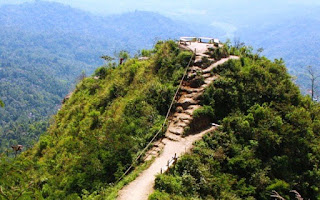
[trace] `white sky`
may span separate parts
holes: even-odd
[[[293,15],[310,15],[308,8],[305,7],[314,7],[313,12],[319,8],[319,14],[320,12],[320,0],[117,0],[119,1],[111,0],[48,0],[62,3],[100,15],[105,15],[116,14],[125,12],[138,10],[151,11],[159,13],[174,19],[192,22],[196,21],[198,23],[207,24],[225,29],[228,32],[233,32],[240,26],[245,26],[250,23],[257,23],[271,21],[277,22],[278,18],[293,18]],[[35,0],[0,0],[0,5],[28,2],[31,2]],[[304,7],[304,10],[299,8]]]
[[[141,10],[146,10],[153,11],[168,15],[182,15],[186,13],[190,13],[198,15],[203,15],[209,12],[213,12],[217,9],[240,8],[258,8],[263,10],[267,10],[281,8],[294,4],[299,5],[320,5],[320,0],[222,0],[224,1],[218,0],[121,0],[117,1],[111,0],[49,0],[63,3],[95,13],[101,13],[105,14],[120,13],[128,11]],[[0,4],[10,4],[17,3],[30,2],[34,0],[0,0]]]

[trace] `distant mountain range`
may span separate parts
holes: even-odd
[[[99,57],[105,54],[112,56],[121,50],[125,50],[133,54],[139,49],[152,47],[156,40],[165,39],[175,39],[182,35],[195,35],[193,31],[185,25],[155,13],[138,11],[121,15],[115,15],[107,17],[99,17],[77,9],[57,3],[39,1],[34,3],[26,3],[19,5],[8,5],[0,7],[0,97],[6,104],[5,108],[0,108],[0,146],[8,146],[13,143],[22,141],[29,143],[24,139],[29,137],[36,139],[38,134],[34,134],[35,130],[29,124],[47,117],[55,113],[65,95],[71,90],[76,79],[83,71],[90,75],[98,66],[102,65],[102,61]]]
[[[284,20],[275,24],[273,23],[263,22],[259,25],[257,24],[254,28],[250,27],[241,29],[237,33],[240,39],[246,43],[252,45],[256,48],[262,47],[264,50],[263,54],[272,59],[277,58],[283,58],[287,66],[290,73],[298,77],[297,82],[301,88],[302,93],[306,93],[310,88],[310,84],[307,76],[306,75],[306,67],[310,65],[316,69],[317,73],[320,74],[320,15],[319,18],[313,17],[303,17]],[[320,89],[317,94],[320,95]]]
[[[121,50],[125,50],[135,55],[138,49],[151,48],[157,40],[166,39],[176,39],[185,35],[220,37],[225,35],[223,29],[215,28],[210,24],[198,24],[187,22],[176,21],[156,13],[139,11],[104,17],[96,16],[87,12],[57,3],[41,1],[32,3],[26,3],[18,5],[6,5],[0,7],[0,97],[7,106],[0,109],[0,147],[7,146],[18,141],[22,141],[21,133],[25,139],[29,137],[36,139],[39,134],[38,130],[29,124],[54,114],[59,107],[61,99],[72,89],[77,77],[83,72],[90,74],[103,63],[99,56],[106,54],[112,56]],[[270,58],[278,58],[283,57],[288,65],[290,74],[299,75],[297,82],[305,94],[309,87],[308,79],[303,75],[304,69],[307,65],[313,65],[320,73],[320,22],[317,14],[312,14],[293,19],[286,18],[278,23],[263,21],[257,24],[248,24],[248,26],[239,26],[235,34],[242,41],[257,48],[261,47],[265,49],[264,54]]]

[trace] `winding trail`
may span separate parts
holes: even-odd
[[[180,90],[179,95],[180,97],[177,102],[177,109],[169,119],[169,125],[164,138],[154,143],[153,148],[147,151],[145,159],[149,161],[152,157],[156,157],[154,161],[149,168],[142,172],[136,179],[121,190],[118,195],[118,200],[147,200],[149,195],[154,191],[154,183],[156,176],[160,171],[175,154],[179,157],[185,153],[190,151],[193,147],[194,142],[199,140],[207,133],[215,130],[217,127],[211,127],[205,130],[185,137],[184,132],[185,128],[189,126],[193,119],[193,112],[202,106],[199,105],[199,98],[204,91],[204,89],[210,85],[218,77],[210,73],[212,69],[226,62],[231,59],[239,59],[235,56],[232,56],[216,61],[210,58],[208,59],[215,63],[206,68],[202,68],[202,57],[209,57],[204,54],[208,48],[214,46],[203,43],[193,42],[189,45],[181,48],[192,50],[196,53],[196,57],[194,66],[192,66],[188,72],[188,76]],[[199,79],[205,79],[201,85],[197,84]]]

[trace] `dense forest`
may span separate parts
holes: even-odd
[[[266,22],[255,25],[256,29],[249,28],[245,28],[238,31],[236,35],[247,44],[250,44],[257,48],[263,47],[265,51],[262,53],[270,59],[279,58],[283,58],[285,62],[290,74],[295,75],[297,78],[296,82],[299,86],[303,94],[310,94],[309,92],[311,85],[307,71],[307,66],[312,66],[319,75],[320,73],[320,54],[317,49],[320,44],[320,25],[319,14],[309,15],[298,16],[275,23]],[[320,96],[320,88],[317,88],[317,96]],[[315,9],[310,9],[310,12],[315,12]]]
[[[32,146],[33,142],[38,140],[39,134],[45,130],[51,116],[58,110],[62,100],[74,87],[77,77],[83,72],[90,75],[96,67],[103,64],[99,56],[108,55],[116,58],[121,50],[126,50],[133,55],[139,53],[139,49],[150,48],[160,39],[177,38],[184,35],[203,36],[210,36],[226,39],[224,31],[212,25],[178,21],[173,20],[156,13],[139,11],[117,15],[111,15],[103,17],[95,15],[57,3],[42,1],[36,1],[32,3],[25,3],[18,5],[5,5],[0,7],[0,97],[7,106],[0,110],[0,152],[6,150],[11,144],[21,144],[27,147]],[[264,46],[266,56],[273,58],[284,58],[291,74],[298,76],[297,82],[305,95],[310,89],[310,81],[304,72],[307,65],[313,66],[316,72],[319,71],[319,55],[317,49],[319,45],[319,28],[318,12],[315,12],[316,8],[311,8],[313,14],[297,16],[297,20],[291,20],[284,21],[281,17],[281,23],[277,21],[277,25],[271,25],[269,21],[253,25],[250,21],[250,27],[255,26],[254,30],[246,28],[236,23],[238,29],[230,38],[236,37],[258,48]],[[316,96],[320,94],[318,87]]]
[[[216,81],[206,90],[201,99],[202,105],[214,111],[214,115],[210,114],[212,122],[221,124],[219,130],[206,135],[203,140],[198,142],[192,153],[183,156],[169,173],[158,176],[156,180],[156,191],[149,199],[269,199],[273,190],[277,191],[282,197],[289,199],[291,194],[294,200],[294,193],[290,193],[290,190],[297,190],[305,199],[320,199],[319,191],[320,183],[319,169],[320,157],[319,151],[320,139],[319,135],[320,115],[320,107],[318,103],[313,102],[309,96],[302,96],[298,88],[292,81],[282,60],[271,61],[251,52],[250,48],[243,47],[239,50],[231,47],[230,51],[241,55],[241,59],[237,61],[231,61],[214,69],[212,73],[218,74],[220,78]]]
[[[167,18],[155,13],[139,11],[125,14],[106,17],[101,17],[57,3],[40,1],[32,3],[26,3],[19,5],[8,5],[0,7],[0,97],[6,105],[0,112],[0,152],[15,144],[21,144],[29,148],[46,129],[51,115],[55,114],[59,108],[62,100],[74,87],[81,73],[92,74],[95,68],[103,64],[102,55],[109,55],[117,60],[120,50],[124,49],[132,54],[138,54],[138,49],[151,48],[155,42],[155,38],[176,38],[181,35],[193,34],[189,29]]]
[[[127,60],[126,63],[118,66],[114,63],[109,63],[108,67],[101,67],[97,69],[92,77],[84,78],[76,87],[70,99],[66,100],[53,120],[46,134],[42,135],[39,142],[32,148],[24,152],[15,159],[7,157],[4,152],[1,156],[0,172],[1,198],[16,198],[22,194],[26,197],[34,198],[63,199],[76,199],[87,193],[91,193],[105,188],[116,181],[133,161],[135,157],[145,146],[162,124],[165,115],[171,100],[182,76],[185,68],[191,57],[191,53],[180,50],[174,41],[159,42],[152,51],[144,50],[141,54],[151,56],[149,60],[141,61],[135,58]]]
[[[237,48],[226,45],[228,53],[241,56],[240,60],[232,60],[211,71],[220,77],[205,91],[200,100],[203,107],[201,114],[206,116],[206,110],[210,111],[209,115],[212,122],[221,124],[219,130],[208,134],[199,142],[191,153],[181,157],[169,173],[158,176],[155,184],[156,190],[149,199],[270,199],[271,191],[275,190],[287,200],[290,196],[290,190],[297,190],[304,198],[319,199],[319,148],[320,106],[308,97],[302,96],[298,88],[292,81],[282,60],[271,61],[244,46]],[[159,42],[152,51],[142,51],[142,55],[150,55],[150,60],[140,61],[135,58],[127,60],[125,64],[118,65],[109,62],[108,67],[99,67],[92,77],[85,78],[78,84],[70,99],[66,100],[61,109],[54,118],[47,132],[34,147],[19,155],[14,159],[1,154],[0,174],[2,188],[0,195],[1,199],[12,198],[81,199],[113,199],[112,193],[120,188],[117,181],[161,125],[167,108],[190,57],[192,53],[181,51],[173,41]],[[139,167],[139,163],[135,163],[135,167]]]
[[[135,162],[136,157],[160,127],[169,103],[192,53],[180,50],[174,41],[161,41],[161,39],[176,38],[180,36],[205,34],[215,37],[215,31],[198,26],[175,21],[156,13],[139,11],[118,15],[101,17],[57,3],[41,1],[16,5],[0,6],[0,199],[113,199],[119,189],[126,183],[117,181],[130,165],[134,163],[134,169],[128,180],[148,163]],[[195,147],[191,153],[181,157],[169,173],[158,176],[155,185],[155,192],[150,196],[150,200],[163,199],[269,199],[273,189],[286,199],[294,198],[290,190],[296,190],[306,199],[320,199],[319,145],[320,117],[320,106],[308,96],[302,96],[310,90],[310,80],[305,71],[308,64],[314,67],[316,75],[319,68],[319,20],[309,17],[280,23],[276,25],[260,24],[254,30],[240,29],[233,45],[227,42],[225,46],[228,54],[241,56],[240,60],[230,61],[212,71],[220,77],[205,92],[200,99],[204,109],[195,112],[206,116],[213,122],[221,125],[218,130],[206,135]],[[244,45],[240,39],[267,50],[262,53]],[[11,145],[23,144],[23,152],[13,152]],[[129,57],[124,64],[119,64],[120,53],[125,53]],[[148,56],[148,60],[138,60],[138,56]],[[262,55],[272,58],[285,57],[272,61]],[[299,76],[297,82],[289,73]],[[293,81],[301,85],[302,93]],[[63,100],[68,93],[70,98]],[[320,94],[319,87],[316,92]]]

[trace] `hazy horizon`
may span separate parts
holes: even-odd
[[[168,0],[140,1],[125,0],[116,2],[108,0],[104,1],[100,0],[46,0],[49,1],[63,3],[72,7],[81,9],[99,15],[121,14],[121,13],[139,10],[157,12],[164,15],[175,18],[185,19],[185,16],[192,16],[196,19],[200,17],[216,15],[224,13],[223,14],[222,18],[227,18],[230,16],[234,16],[245,17],[243,14],[250,16],[255,15],[267,15],[273,13],[278,13],[285,12],[288,10],[301,7],[320,6],[320,1],[314,0],[307,0],[303,1],[299,0],[285,0],[281,1],[273,0],[265,1],[242,0],[238,1],[232,0],[226,0],[222,2],[217,0],[210,1],[208,0],[199,0],[201,1],[191,0],[184,1],[180,0],[172,1]],[[43,1],[41,0],[0,0],[0,5],[11,4],[15,4],[27,2]]]
[[[135,11],[135,10],[155,12],[173,19],[187,22],[207,25],[209,27],[221,29],[225,31],[227,37],[233,37],[234,33],[240,28],[247,27],[248,25],[269,23],[270,24],[275,24],[279,21],[283,21],[288,19],[292,19],[302,17],[310,17],[320,19],[320,16],[317,11],[320,6],[320,2],[316,0],[307,0],[303,1],[299,0],[288,0],[280,1],[274,0],[264,1],[242,0],[238,1],[232,0],[226,0],[222,2],[217,0],[210,1],[206,0],[197,1],[195,0],[189,0],[185,1],[179,0],[173,2],[168,0],[140,1],[125,0],[116,2],[108,0],[107,1],[99,0],[47,0],[53,2],[57,2],[92,13],[92,14],[105,16],[109,15]],[[0,5],[39,1],[41,0],[0,0]]]

